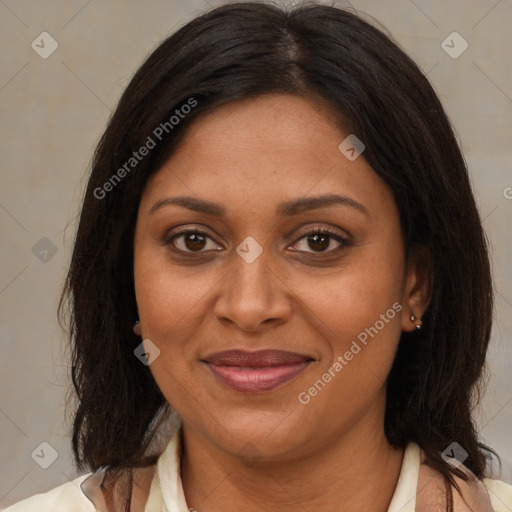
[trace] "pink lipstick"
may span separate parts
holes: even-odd
[[[254,393],[271,390],[293,379],[309,366],[313,359],[306,355],[280,350],[263,350],[255,352],[250,352],[242,350],[230,350],[211,354],[203,360],[209,369],[220,382],[237,391]]]

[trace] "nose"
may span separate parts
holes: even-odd
[[[214,314],[219,321],[227,325],[235,326],[242,331],[255,332],[279,325],[289,320],[292,309],[290,301],[291,294],[284,281],[271,266],[269,260],[272,256],[267,257],[265,250],[255,261],[249,263],[234,252],[233,257],[234,261],[230,262],[231,270],[221,283],[219,296],[214,307]]]

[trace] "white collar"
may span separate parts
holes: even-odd
[[[160,456],[156,464],[145,469],[147,477],[152,478],[148,500],[143,508],[144,512],[188,512],[193,509],[187,507],[181,479],[181,425],[168,443],[164,451]],[[419,474],[428,467],[420,463],[424,455],[417,443],[411,442],[406,447],[398,480],[387,512],[414,512],[416,508],[423,510],[431,510],[430,503],[431,496],[424,492],[419,501],[417,497]],[[504,503],[512,503],[512,486],[501,481],[485,478],[481,483],[473,476],[476,484],[471,487],[472,498],[468,493],[468,498],[473,499],[478,506],[478,510],[488,510],[505,511]],[[105,469],[100,469],[81,482],[80,487],[98,511],[109,512],[101,486]]]
[[[387,512],[414,512],[416,504],[416,498],[418,483],[420,463],[420,448],[416,443],[412,442],[407,445],[404,453],[401,470],[397,484]]]
[[[178,430],[172,438],[157,463],[157,473],[152,483],[149,498],[144,512],[188,512],[189,508],[186,503],[180,473],[180,457],[181,453],[180,430]],[[414,512],[415,507],[420,463],[420,447],[415,443],[409,443],[405,450],[398,481],[387,512]],[[162,486],[160,482],[166,483]]]

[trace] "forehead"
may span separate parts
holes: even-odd
[[[349,134],[339,126],[331,108],[324,102],[314,99],[282,94],[273,94],[226,104],[197,119],[189,128],[180,146],[161,169],[152,176],[148,183],[140,207],[149,207],[148,202],[158,200],[163,194],[195,195],[205,198],[214,198],[232,208],[243,207],[257,211],[265,204],[281,202],[287,198],[332,193],[345,193],[373,203],[377,206],[388,200],[390,191],[362,156],[351,162],[337,148]]]
[[[338,140],[342,134],[336,124],[336,120],[325,101],[286,94],[268,94],[263,96],[228,103],[219,107],[198,119],[189,129],[179,149],[175,153],[176,157],[180,153],[192,149],[201,155],[206,152],[219,160],[238,154],[242,158],[254,152],[263,157],[275,152],[288,153],[286,158],[297,159],[306,153],[315,152],[317,159],[322,152]],[[326,154],[322,160],[328,160],[330,155]]]

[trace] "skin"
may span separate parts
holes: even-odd
[[[398,210],[390,190],[362,156],[350,162],[337,148],[347,135],[331,118],[332,109],[320,99],[272,93],[262,97],[229,103],[194,121],[178,151],[149,179],[140,203],[135,235],[134,271],[141,335],[159,347],[161,354],[149,367],[161,390],[182,418],[185,445],[181,473],[187,505],[201,512],[261,511],[279,507],[280,512],[301,510],[350,511],[387,510],[399,476],[404,451],[391,447],[384,436],[385,385],[402,331],[416,330],[411,314],[420,319],[430,300],[427,282],[413,252],[406,266]],[[200,360],[210,353],[235,348],[248,350],[281,349],[310,355],[315,361],[295,379],[272,390],[250,395],[230,389],[217,381]],[[298,394],[308,390],[365,329],[373,325],[396,302],[403,307],[308,404],[299,403]],[[350,197],[366,207],[367,215],[348,205],[332,205],[284,217],[275,212],[278,203],[332,193]],[[189,196],[215,202],[227,210],[222,218],[170,204],[151,211],[157,201],[176,196]],[[346,245],[331,238],[320,248],[304,234],[314,228],[329,229],[350,242]],[[250,264],[235,250],[250,235],[264,251]],[[185,235],[169,241],[177,227],[202,228],[209,236],[200,245]]]

